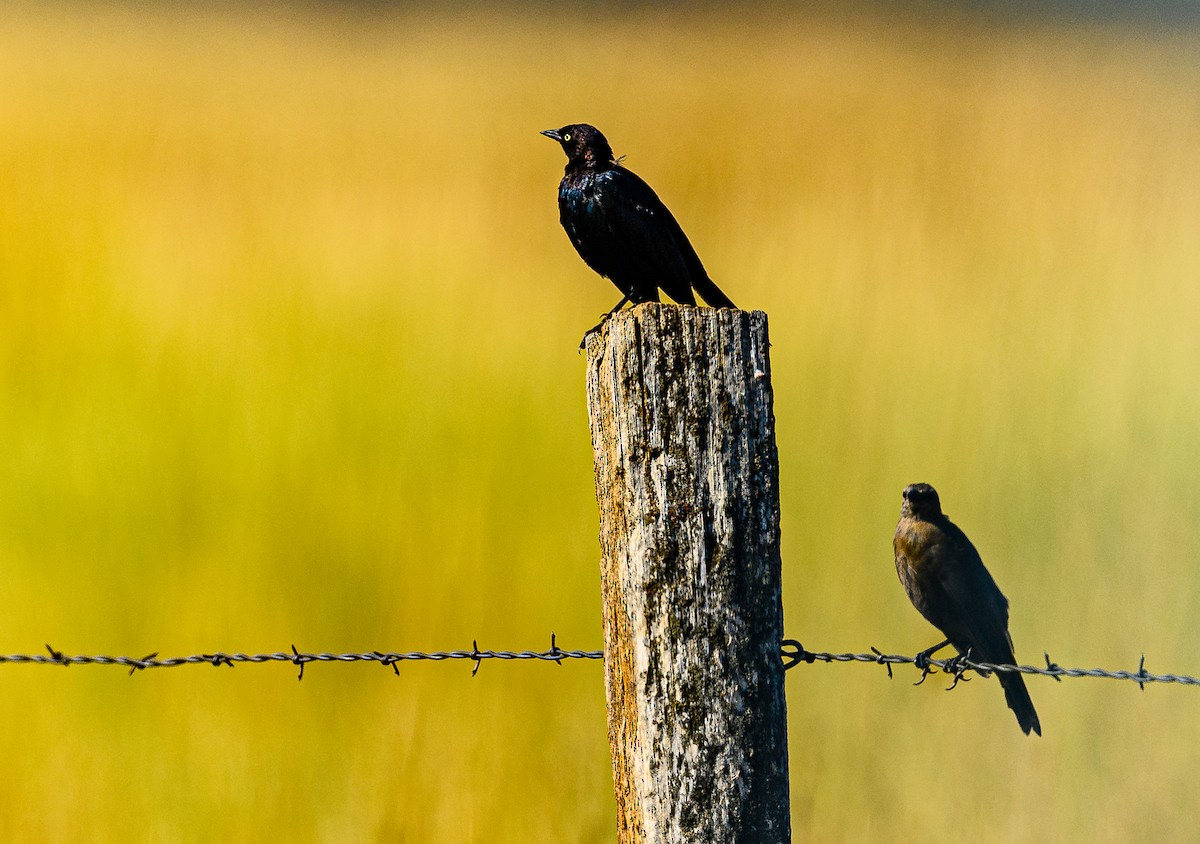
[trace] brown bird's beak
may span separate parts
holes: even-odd
[[[555,129],[550,129],[539,132],[540,134],[550,138],[558,142],[562,143],[562,138],[559,131]]]

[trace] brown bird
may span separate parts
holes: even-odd
[[[904,489],[901,513],[894,537],[895,562],[899,578],[913,604],[923,616],[946,636],[946,640],[922,653],[918,658],[922,662],[948,644],[973,661],[1012,665],[1016,664],[1011,638],[1008,632],[1008,602],[985,567],[978,552],[964,533],[943,514],[936,490],[927,483],[911,484]],[[1040,723],[1021,674],[1016,672],[996,672],[1005,692],[1006,699],[1024,733],[1041,733]]]

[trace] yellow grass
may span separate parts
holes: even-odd
[[[988,29],[965,21],[927,25],[870,15],[736,13],[500,18],[360,11],[341,18],[279,7],[272,13],[34,5],[6,8],[0,76],[0,650],[179,654],[218,650],[498,647],[599,647],[598,549],[578,336],[618,295],[578,261],[558,226],[553,192],[564,161],[537,130],[577,120],[594,121],[676,212],[717,280],[739,304],[770,313],[782,468],[787,631],[814,649],[915,651],[937,638],[906,602],[891,566],[890,537],[905,482],[932,481],[1013,602],[1012,631],[1023,661],[1132,667],[1200,674],[1200,73],[1194,37],[1081,28]],[[120,669],[0,667],[0,837],[5,840],[610,841],[614,832],[600,665],[468,665],[312,666],[298,685],[292,667],[184,668],[126,676]],[[946,693],[867,666],[798,667],[788,678],[793,824],[797,839],[961,841],[1186,839],[1194,835],[1200,692],[1093,680],[1029,682],[1047,735],[1023,739],[993,679]]]

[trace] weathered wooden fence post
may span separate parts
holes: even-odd
[[[587,393],[600,515],[608,719],[621,842],[787,842],[790,834],[780,578],[778,467],[765,313],[646,304],[617,314],[588,341]]]

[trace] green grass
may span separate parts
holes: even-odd
[[[904,483],[932,481],[1011,599],[1013,635],[1022,661],[1134,668],[1199,674],[1200,377],[1200,79],[1193,37],[1084,28],[990,29],[966,21],[932,26],[874,15],[630,14],[615,20],[239,13],[79,5],[9,7],[0,64],[0,468],[0,650],[178,654],[222,650],[502,647],[601,644],[595,508],[578,336],[617,296],[578,261],[558,226],[553,194],[563,160],[537,130],[577,120],[594,121],[676,212],[720,285],[741,305],[770,313],[781,458],[787,631],[813,649],[915,651],[935,640],[896,583],[889,543]],[[6,840],[610,841],[614,826],[600,665],[565,665],[412,665],[401,669],[312,665],[299,685],[290,666],[148,672],[1,666],[0,836]],[[798,667],[788,678],[794,832],[814,840],[1130,840],[1152,826],[1163,840],[1191,837],[1200,740],[1196,692],[1095,680],[1029,681],[1047,735],[1023,739],[994,681],[975,681],[949,695],[869,667]]]

